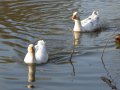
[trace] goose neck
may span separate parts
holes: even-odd
[[[74,20],[75,23],[73,31],[81,31],[81,24],[80,20]]]

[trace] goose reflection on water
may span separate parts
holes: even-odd
[[[72,58],[75,52],[75,47],[79,45],[80,43],[80,31],[73,31],[73,45],[71,51],[70,57],[69,61],[72,67],[73,74],[75,77],[75,68],[73,63]]]
[[[34,88],[35,86],[31,83],[34,82],[35,82],[35,77],[36,69],[36,65],[34,64],[28,64],[28,80],[29,84],[26,86],[29,88]]]
[[[80,32],[78,31],[74,31],[73,34],[74,34],[73,37],[74,37],[73,42],[74,45],[77,46],[80,44]]]

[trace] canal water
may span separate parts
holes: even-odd
[[[120,89],[120,50],[116,48],[115,41],[115,37],[120,31],[120,0],[0,0],[0,88],[3,90],[27,90],[31,88],[35,90],[95,90],[109,90],[113,89],[118,90]],[[101,25],[101,29],[97,32],[84,32],[80,33],[79,41],[74,46],[73,41],[73,34],[72,29],[75,23],[71,19],[72,11],[78,11],[81,19],[83,19],[87,17],[91,14],[94,9],[99,12],[100,19]],[[31,43],[35,43],[38,39],[42,39],[46,41],[47,48],[49,55],[49,62],[43,65],[38,65],[35,67],[33,66],[31,67],[23,63],[24,57],[27,52],[27,46]]]

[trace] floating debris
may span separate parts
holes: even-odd
[[[120,49],[120,34],[117,34],[115,37],[115,41],[116,49]]]
[[[117,90],[117,87],[114,85],[113,84],[111,80],[106,77],[101,77],[101,81],[102,80],[108,84],[110,88],[111,86],[112,90]]]

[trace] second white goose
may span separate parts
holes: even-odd
[[[72,16],[72,20],[75,22],[74,26],[73,31],[80,31],[85,32],[86,31],[91,32],[89,31],[94,31],[99,28],[100,28],[99,17],[98,12],[97,11],[93,11],[93,12],[89,17],[85,19],[80,21],[80,19],[78,15],[78,12],[74,12]]]
[[[35,57],[36,61],[38,64],[45,63],[48,61],[48,55],[46,47],[46,44],[44,40],[39,40],[37,44],[36,46],[35,44]]]

